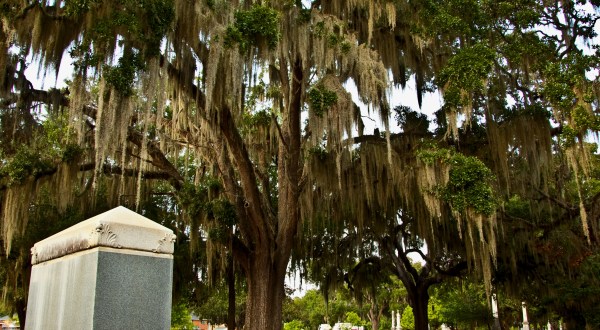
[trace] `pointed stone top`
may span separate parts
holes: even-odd
[[[175,240],[175,236],[171,230],[143,216],[124,207],[120,206],[74,225],[35,244],[32,250],[32,265],[57,258],[80,251],[100,246],[143,251],[165,254],[172,254],[174,250],[173,244]]]

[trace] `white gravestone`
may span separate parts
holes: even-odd
[[[32,266],[25,328],[29,330],[46,329],[96,329],[170,329],[174,236],[171,230],[123,207],[118,207],[73,226],[35,244],[32,250]]]
[[[523,322],[523,330],[530,330],[527,314],[526,305],[526,304],[523,300],[522,304]]]

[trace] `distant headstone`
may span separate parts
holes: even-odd
[[[32,250],[32,272],[30,281],[25,330],[49,329],[109,330],[118,329],[170,329],[174,235],[172,231],[124,207],[118,207],[80,223],[35,244]]]
[[[526,302],[523,301],[522,304],[523,321],[523,325],[522,329],[525,330],[530,330],[528,319],[527,315]]]
[[[501,326],[499,318],[498,308],[497,301],[497,296],[494,292],[491,296],[492,316],[493,314],[494,323],[492,327],[493,330],[501,330]]]

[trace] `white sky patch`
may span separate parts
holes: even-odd
[[[303,297],[309,289],[310,290],[319,288],[313,283],[305,279],[301,279],[301,276],[297,270],[292,270],[288,266],[288,274],[286,275],[285,284],[294,290],[291,296],[293,298],[299,297]]]
[[[433,114],[442,107],[443,103],[442,97],[438,92],[430,93],[423,93],[422,105],[419,109],[417,94],[414,79],[410,79],[407,83],[405,88],[392,88],[389,100],[391,110],[398,106],[406,106],[417,112],[426,114],[429,117],[430,121],[434,118]],[[384,126],[380,118],[359,99],[357,88],[353,80],[350,80],[343,85],[351,95],[354,102],[360,107],[363,118],[363,122],[365,126],[364,134],[372,134],[376,127],[382,131],[384,130]],[[399,130],[392,110],[392,116],[390,119],[390,129],[393,134],[399,131]]]
[[[27,56],[27,67],[25,71],[25,75],[32,84],[35,89],[44,89],[49,87],[58,88],[63,88],[67,86],[66,81],[72,78],[73,70],[73,59],[68,54],[64,54],[57,72],[53,69],[44,70],[39,68],[39,60],[32,56]]]

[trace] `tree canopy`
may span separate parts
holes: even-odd
[[[600,192],[597,145],[590,141],[600,130],[599,94],[598,1],[378,0],[330,1],[118,0],[4,0],[0,6],[0,114],[2,238],[4,252],[8,256],[30,229],[31,214],[40,203],[52,203],[60,214],[75,205],[83,214],[124,203],[141,212],[168,210],[192,254],[205,249],[207,267],[188,270],[212,278],[232,260],[245,276],[247,292],[245,326],[254,329],[281,329],[284,281],[290,260],[298,267],[326,276],[332,273],[311,263],[324,251],[317,238],[337,249],[348,243],[355,259],[366,254],[355,247],[364,232],[397,241],[403,225],[411,224],[408,239],[426,244],[438,262],[456,256],[483,279],[489,293],[498,268],[512,280],[559,257],[564,272],[595,254],[600,214]],[[37,65],[41,77],[55,73],[68,62],[73,75],[66,89],[37,89],[26,74],[27,66]],[[390,103],[396,88],[414,87],[421,111]],[[444,102],[440,108],[429,109],[423,97],[432,92],[439,92]],[[365,131],[365,115],[374,115],[382,125],[372,134]],[[356,96],[346,91],[350,82],[357,86]],[[162,204],[143,207],[160,196]],[[54,192],[43,202],[44,191]]]

